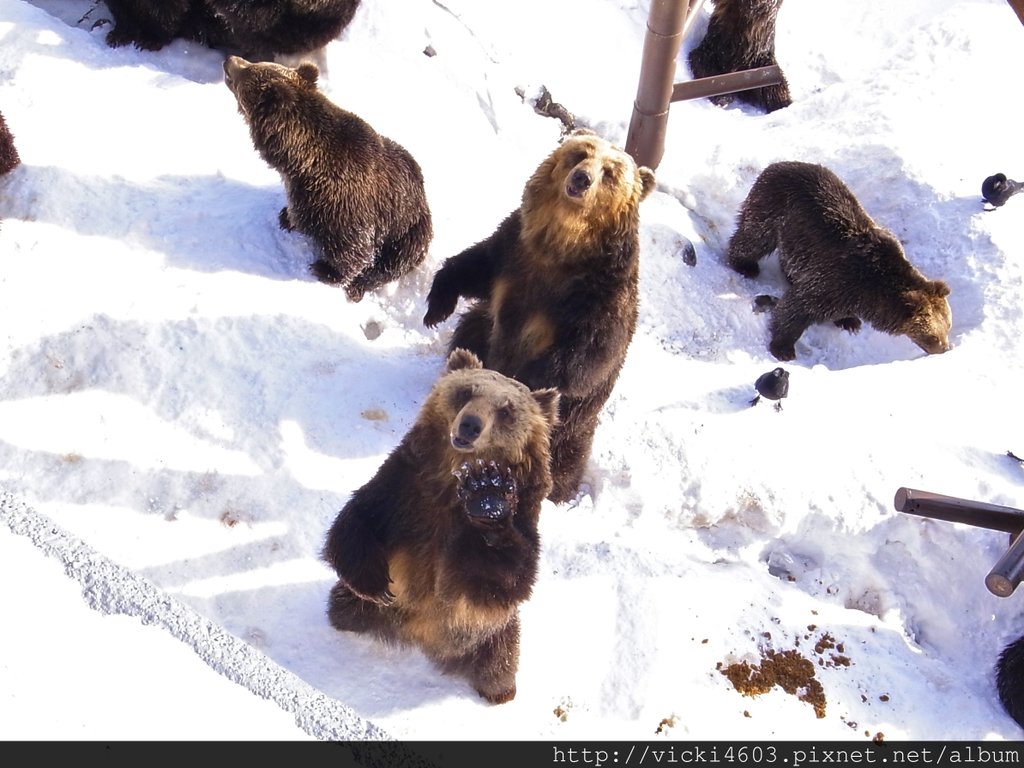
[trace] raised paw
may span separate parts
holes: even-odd
[[[465,462],[453,473],[458,479],[457,495],[464,506],[466,513],[472,522],[487,524],[499,523],[514,515],[518,499],[517,484],[510,468],[500,468],[496,462],[478,459],[473,463]]]

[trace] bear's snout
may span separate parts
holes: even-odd
[[[456,428],[453,432],[451,437],[452,445],[456,450],[465,451],[471,450],[474,444],[483,431],[484,425],[482,420],[477,416],[473,414],[465,414],[459,420]]]
[[[231,55],[224,61],[223,68],[225,78],[225,82],[229,88],[233,88],[237,77],[241,72],[249,66],[249,62],[238,56]]]
[[[592,178],[589,172],[581,168],[576,168],[570,175],[566,190],[566,193],[571,197],[580,197],[589,189],[592,184]]]

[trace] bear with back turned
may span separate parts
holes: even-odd
[[[501,704],[515,697],[520,633],[518,606],[530,596],[536,577],[539,554],[538,519],[542,502],[550,491],[549,449],[550,431],[557,418],[558,391],[551,389],[531,391],[524,385],[483,367],[478,358],[464,350],[454,350],[411,427],[371,480],[353,494],[330,527],[322,555],[340,577],[329,596],[328,617],[338,630],[372,634],[379,639],[417,646],[445,672],[466,676],[482,698]]]
[[[254,63],[233,55],[224,63],[225,83],[236,98],[238,110],[248,125],[253,145],[265,162],[281,174],[288,202],[278,217],[281,228],[300,232],[312,239],[319,255],[310,268],[323,283],[341,285],[352,302],[410,272],[424,260],[434,231],[420,166],[403,146],[376,131],[362,118],[334,104],[318,87],[318,68],[307,62],[293,68],[270,62]]]
[[[210,47],[238,53],[251,60],[272,60],[279,55],[294,55],[316,50],[338,37],[351,21],[361,0],[105,0],[114,20],[114,27],[107,33],[107,43],[113,47],[131,45],[147,50],[159,50],[177,38],[194,40]]]
[[[20,157],[14,142],[14,137],[8,126],[2,113],[0,113],[0,175],[6,174],[15,168],[21,162]]]
[[[715,0],[705,37],[689,54],[688,59],[693,77],[702,78],[776,65],[775,44],[777,16],[783,0]],[[737,99],[768,113],[791,105],[791,98],[788,85],[783,75],[781,83],[744,90],[734,93],[710,97],[713,103],[724,106]]]
[[[1009,643],[1000,654],[996,666],[996,673],[997,691],[1001,702],[1006,712],[1024,729],[1024,635]]]
[[[905,335],[930,355],[950,350],[949,335],[952,319],[948,298],[950,290],[945,281],[928,279],[910,263],[894,233],[876,224],[842,180],[824,166],[788,160],[768,165],[756,180],[741,207],[737,227],[728,244],[728,262],[731,268],[750,279],[760,274],[759,261],[777,250],[781,270],[790,285],[771,309],[769,351],[782,362],[795,359],[795,343],[811,324],[830,322],[847,331],[857,332],[865,320],[877,330],[892,335]]]
[[[432,328],[453,314],[461,296],[473,302],[459,318],[448,347],[471,349],[486,366],[522,382],[532,389],[554,387],[560,392],[560,422],[552,437],[551,459],[554,482],[550,497],[556,504],[573,499],[581,482],[602,408],[612,392],[636,328],[639,296],[639,205],[655,187],[654,172],[636,164],[628,154],[585,128],[572,132],[539,166],[525,186],[520,207],[506,218],[491,236],[445,261],[433,278],[423,323]]]

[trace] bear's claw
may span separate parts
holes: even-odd
[[[453,473],[460,482],[457,488],[457,495],[462,502],[471,521],[486,523],[500,522],[514,514],[518,498],[517,484],[510,468],[501,469],[494,460],[487,462],[478,458],[474,463],[464,462]]]

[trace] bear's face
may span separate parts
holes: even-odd
[[[467,350],[456,349],[449,356],[446,373],[436,383],[422,411],[433,419],[436,429],[444,431],[449,448],[448,459],[453,469],[468,460],[479,459],[515,466],[527,465],[539,455],[547,456],[551,428],[557,423],[559,394],[556,389],[531,390],[521,383],[492,370],[483,368],[479,359]]]
[[[275,111],[294,103],[304,93],[315,92],[319,73],[318,67],[311,63],[303,63],[297,69],[270,62],[250,62],[238,56],[229,56],[224,64],[225,83],[236,99],[240,113],[251,123],[255,114],[268,109]]]
[[[587,129],[576,129],[541,163],[525,187],[522,208],[527,237],[544,233],[552,246],[558,244],[570,249],[574,243],[587,249],[614,236],[628,236],[636,231],[638,204],[655,189],[655,177],[652,169],[637,165],[630,155]]]
[[[540,166],[529,184],[536,193],[546,192],[567,205],[593,211],[631,209],[648,196],[655,186],[654,173],[648,167],[637,166],[633,159],[622,150],[587,129],[578,129],[568,136],[561,144]]]
[[[904,334],[928,354],[944,353],[950,349],[949,335],[952,320],[950,308],[947,297],[951,290],[944,281],[934,280],[927,283],[925,287],[912,290],[905,294],[904,299],[910,310],[910,315],[902,330]]]

